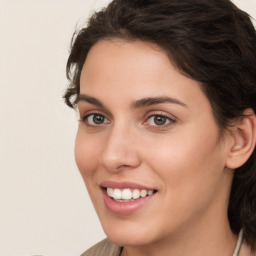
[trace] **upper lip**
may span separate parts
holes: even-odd
[[[100,183],[100,186],[103,188],[116,188],[123,189],[127,188],[145,190],[157,190],[151,187],[145,186],[137,183],[125,181],[124,182],[108,181],[108,180]]]

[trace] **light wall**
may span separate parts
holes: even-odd
[[[65,106],[61,98],[67,84],[65,76],[65,64],[67,59],[70,40],[76,25],[84,22],[92,10],[104,5],[108,1],[74,0],[0,0],[0,128],[0,256],[29,256],[34,255],[57,256],[78,256],[87,248],[104,237],[99,223],[89,199],[84,185],[75,164],[73,151],[77,122],[77,117],[73,111]],[[235,0],[237,4],[256,18],[256,0]]]

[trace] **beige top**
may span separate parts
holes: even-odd
[[[120,255],[122,251],[122,247],[116,245],[111,242],[107,239],[105,239],[92,247],[89,249],[84,253],[80,256],[120,256]],[[246,243],[244,240],[239,251],[239,256],[256,256],[256,252],[252,253],[250,248]]]
[[[89,249],[84,253],[80,256],[120,256],[122,251],[122,247],[116,245],[111,242],[107,239],[104,240],[98,243]]]

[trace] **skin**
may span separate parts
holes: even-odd
[[[78,104],[81,121],[78,129],[75,150],[76,161],[104,230],[109,239],[119,245],[124,245],[127,255],[176,255],[209,255],[232,255],[237,238],[231,232],[226,214],[233,172],[225,166],[234,142],[230,133],[220,138],[219,129],[214,119],[209,101],[200,88],[199,83],[184,76],[173,66],[164,51],[153,45],[138,41],[129,42],[115,39],[99,41],[89,52],[82,71],[80,83],[81,89],[80,94],[96,98],[97,102],[82,97]],[[105,180],[119,182],[128,181],[156,189],[157,193],[146,205],[131,214],[119,215],[112,212],[105,206],[100,185]],[[142,104],[135,106],[134,102],[146,98],[165,96],[175,99],[173,103],[167,102],[146,106]],[[154,118],[157,114],[166,117],[164,124],[156,125]],[[93,122],[95,115],[100,115],[102,123]]]

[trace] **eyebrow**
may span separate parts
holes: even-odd
[[[75,104],[77,104],[82,101],[83,102],[87,102],[91,104],[99,107],[104,108],[104,105],[97,99],[93,97],[83,94],[79,94],[76,100],[75,99]]]
[[[187,107],[187,105],[179,100],[177,99],[165,96],[160,96],[162,97],[149,97],[137,100],[131,104],[133,108],[138,108],[150,106],[159,104],[168,103],[177,104],[182,106]]]
[[[131,104],[132,108],[139,108],[146,107],[159,104],[168,103],[176,104],[180,105],[184,107],[188,107],[186,104],[179,100],[175,98],[165,96],[162,96],[158,97],[148,97],[140,99],[135,101]],[[103,108],[105,108],[104,104],[94,97],[83,94],[79,94],[75,102],[75,104],[77,104],[82,101],[82,102],[86,102],[93,105]]]

